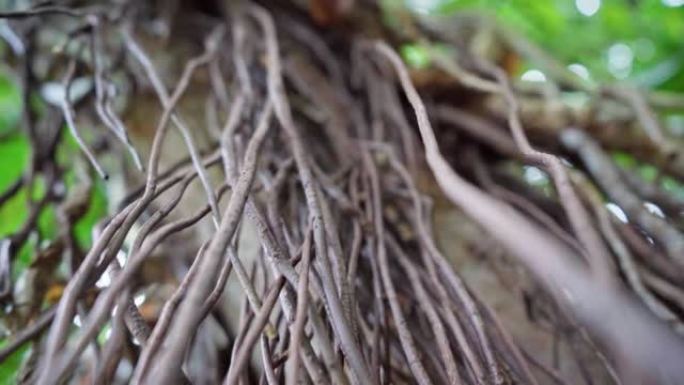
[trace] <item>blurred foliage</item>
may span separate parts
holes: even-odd
[[[16,378],[19,373],[23,360],[28,357],[30,350],[30,344],[25,344],[6,359],[0,366],[0,385],[12,385],[17,383]],[[0,341],[0,348],[4,344]]]
[[[625,79],[645,87],[674,91],[684,91],[684,0],[504,0],[402,0],[414,12],[444,16],[461,11],[476,11],[488,14],[510,29],[527,37],[563,63],[585,65],[593,79],[605,82]],[[383,0],[387,4],[396,4],[398,0]]]
[[[29,148],[27,140],[23,135],[15,134],[14,133],[0,141],[0,191],[4,191],[10,187],[22,174],[25,167],[28,163],[29,157]],[[6,236],[17,230],[21,225],[27,216],[26,207],[26,199],[27,195],[25,189],[23,189],[0,208],[0,237]]]
[[[75,225],[75,236],[78,246],[82,249],[87,250],[90,246],[92,242],[92,230],[97,221],[107,214],[107,197],[104,182],[95,176],[92,180],[93,185],[88,209],[85,214]],[[80,148],[71,134],[65,128],[61,142],[57,150],[57,160],[65,171],[64,180],[69,190],[78,183],[82,183],[77,171],[79,167],[83,167],[83,164],[77,164],[77,159],[72,155],[81,153]]]
[[[28,142],[24,136],[17,131],[19,119],[21,114],[21,101],[19,91],[12,78],[5,73],[0,72],[0,138],[0,192],[4,191],[14,183],[23,173],[30,156]],[[20,228],[28,213],[26,204],[27,194],[25,189],[21,189],[13,198],[0,207],[0,239],[10,235]],[[28,343],[0,364],[0,385],[14,384],[16,376],[23,360],[28,352]],[[26,268],[30,262],[30,247],[26,245],[20,249],[13,268],[13,280],[17,277],[18,273]],[[4,337],[0,341],[0,347],[7,343]]]
[[[30,161],[31,151],[29,143],[19,126],[22,106],[19,89],[13,78],[0,70],[0,192],[5,191],[25,173]],[[30,194],[24,186],[0,208],[0,239],[10,236],[21,228],[28,215],[29,196],[33,201],[41,199],[46,192],[45,180],[37,176]],[[53,240],[58,234],[58,224],[54,205],[50,204],[42,210],[38,218],[38,227],[39,237],[31,237],[20,247],[12,266],[12,279],[16,282],[31,264],[36,250],[44,244],[38,244],[38,240]],[[75,236],[78,246],[86,251],[92,243],[92,227],[107,213],[107,198],[104,184],[98,180],[94,184],[87,213],[75,224]],[[64,170],[64,181],[68,192],[78,183],[82,183],[76,174],[77,157],[72,155],[81,153],[72,136],[65,130],[58,148],[58,164]],[[14,384],[22,363],[30,352],[30,345],[26,344],[0,364],[0,385]],[[44,111],[41,100],[34,98],[32,102],[35,111],[40,114]],[[9,336],[1,336],[0,347],[6,343]]]
[[[428,49],[422,45],[418,44],[406,44],[401,47],[401,54],[404,60],[412,67],[418,69],[423,69],[429,66],[430,62],[430,54]]]
[[[11,78],[0,71],[0,135],[5,135],[16,126],[21,114],[21,103],[19,91]]]
[[[107,198],[104,184],[99,180],[97,180],[94,186],[91,194],[91,198],[87,212],[75,225],[75,236],[79,247],[85,250],[89,249],[92,243],[92,230],[95,225],[107,212]]]

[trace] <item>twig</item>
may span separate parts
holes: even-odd
[[[290,328],[291,330],[290,344],[288,349],[289,355],[285,368],[286,377],[285,384],[289,385],[293,385],[297,384],[299,380],[300,350],[301,340],[304,333],[304,328],[306,321],[306,314],[308,306],[308,285],[309,269],[311,257],[311,232],[307,232],[302,252],[302,265],[297,290],[297,299],[298,297],[295,319]]]
[[[108,176],[99,163],[80,135],[75,123],[70,101],[70,87],[75,72],[76,64],[75,60],[70,60],[67,71],[62,83],[64,94],[60,101],[60,105],[68,128],[79,146],[93,167],[103,180],[107,180]]]

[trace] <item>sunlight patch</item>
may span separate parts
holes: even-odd
[[[589,72],[586,66],[583,65],[578,63],[573,63],[568,66],[568,69],[580,77],[586,80],[588,80],[590,76]]]
[[[443,0],[406,0],[407,6],[416,12],[426,14],[434,11],[442,4]]]
[[[536,167],[530,166],[524,166],[524,177],[527,182],[534,185],[544,184],[548,183],[549,179],[546,173],[540,169]]]
[[[610,212],[622,222],[624,223],[628,223],[628,219],[627,216],[623,210],[617,205],[611,202],[612,203],[607,203],[605,206]]]
[[[576,0],[575,3],[577,10],[582,14],[586,16],[592,16],[597,13],[600,8],[601,4],[601,0]]]
[[[627,77],[631,73],[634,57],[634,53],[630,47],[623,43],[616,43],[609,48],[607,52],[608,60],[608,69],[616,78],[623,79]]]
[[[655,204],[651,202],[644,202],[644,207],[645,207],[647,211],[656,216],[661,218],[665,218],[665,215],[661,208]]]
[[[539,70],[535,69],[530,69],[522,74],[521,76],[521,80],[525,81],[538,82],[542,82],[546,81],[546,77],[544,73]]]
[[[679,7],[683,5],[684,5],[684,0],[662,0],[662,2],[665,6],[670,7]]]

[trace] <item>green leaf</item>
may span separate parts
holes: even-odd
[[[635,167],[637,163],[636,159],[630,154],[623,152],[614,152],[612,155],[614,162],[619,166],[626,169],[631,169]]]
[[[0,141],[0,191],[4,191],[21,176],[27,163],[29,156],[29,146],[28,142],[23,134],[12,134]]]
[[[99,334],[98,332],[97,341],[100,345],[104,345],[106,343],[110,336],[112,331],[112,327],[110,322],[108,322],[101,328]]]
[[[92,230],[94,226],[100,219],[106,215],[107,211],[107,203],[105,187],[102,181],[97,180],[92,190],[90,203],[86,213],[75,225],[75,236],[78,244],[83,250],[90,248],[92,241]]]
[[[665,191],[674,195],[680,199],[684,199],[684,185],[680,183],[674,179],[670,177],[663,177],[661,183],[662,187]]]
[[[23,361],[27,358],[31,351],[29,343],[26,343],[3,361],[0,364],[0,385],[12,385],[16,383],[16,378],[21,368]],[[7,341],[3,341],[0,346],[4,346]]]
[[[418,44],[406,44],[401,47],[401,54],[405,62],[410,66],[416,69],[422,69],[427,68],[430,64],[431,60],[430,55],[428,48]]]
[[[20,118],[22,105],[21,100],[21,95],[18,86],[8,74],[0,72],[0,135],[5,134],[16,126]]]
[[[42,239],[54,239],[57,235],[58,224],[54,207],[51,205],[46,207],[40,212],[37,223]]]
[[[12,279],[15,283],[24,271],[30,266],[33,260],[34,255],[34,251],[36,247],[36,237],[30,237],[28,241],[23,244],[19,250],[15,259],[12,264]]]
[[[27,199],[26,189],[22,189],[3,205],[0,208],[0,218],[3,218],[0,222],[0,237],[4,237],[15,232],[22,226],[28,215],[26,203]]]
[[[658,171],[656,167],[649,165],[643,165],[638,168],[638,174],[645,180],[649,182],[651,182],[655,181],[655,180],[658,175]]]

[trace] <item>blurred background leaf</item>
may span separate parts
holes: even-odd
[[[16,379],[23,361],[30,354],[30,344],[27,343],[11,355],[0,364],[0,385],[12,385],[16,384]],[[1,348],[5,343],[0,343]]]
[[[604,82],[628,80],[646,87],[674,91],[684,91],[684,0],[518,0],[405,0],[404,4],[415,12],[445,16],[461,11],[477,11],[492,16],[499,22],[534,41],[557,59],[567,64],[578,64],[587,68],[592,78]],[[394,3],[398,0],[387,0]]]

